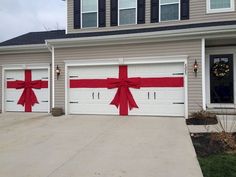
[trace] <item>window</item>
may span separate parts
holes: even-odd
[[[207,13],[211,13],[224,12],[234,11],[234,0],[207,0]]]
[[[160,0],[160,21],[179,20],[180,18],[180,0]]]
[[[137,0],[119,0],[118,7],[119,18],[118,22],[119,20],[119,25],[134,24],[138,23],[137,22]]]
[[[98,25],[98,0],[81,0],[81,24],[82,28],[95,27],[99,26]]]

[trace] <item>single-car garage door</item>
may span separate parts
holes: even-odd
[[[162,64],[123,65],[121,66],[83,66],[77,67],[73,66],[68,68],[68,75],[69,79],[68,83],[69,87],[68,92],[68,110],[69,114],[96,114],[129,115],[145,115],[168,116],[184,116],[185,109],[184,69],[184,63],[164,63]]]
[[[48,69],[36,69],[32,70],[6,70],[5,73],[5,100],[4,105],[6,113],[7,112],[48,112],[50,104],[49,101],[48,77]]]

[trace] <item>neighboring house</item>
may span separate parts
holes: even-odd
[[[68,13],[66,30],[29,33],[4,42],[0,44],[1,86],[1,103],[2,111],[50,112],[52,107],[61,107],[68,114],[92,114],[178,116],[188,116],[191,112],[203,109],[215,111],[220,107],[234,112],[236,100],[236,86],[234,80],[236,72],[236,23],[235,0],[67,0]],[[134,109],[128,111],[128,107]],[[119,106],[118,110],[114,105]]]

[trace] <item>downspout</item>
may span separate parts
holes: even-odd
[[[51,53],[52,55],[52,59],[51,63],[52,61],[51,68],[52,80],[51,78],[52,86],[52,97],[51,95],[52,99],[52,108],[56,107],[55,106],[55,82],[54,77],[55,79],[55,72],[54,74],[55,68],[55,59],[54,46],[50,45],[46,40],[46,45]]]
[[[202,61],[202,106],[203,110],[206,110],[207,106],[206,108],[206,67],[205,69],[206,64],[204,63],[206,63],[206,59],[205,54],[206,56],[205,50],[206,52],[205,48],[206,50],[205,43],[205,38],[202,38],[201,42],[202,50],[201,48],[202,54],[201,53],[202,57],[201,55]]]

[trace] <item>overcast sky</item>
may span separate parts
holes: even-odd
[[[38,31],[42,31],[58,29],[65,29],[66,25],[66,2],[59,0],[0,0],[0,42],[1,42],[28,32]]]

